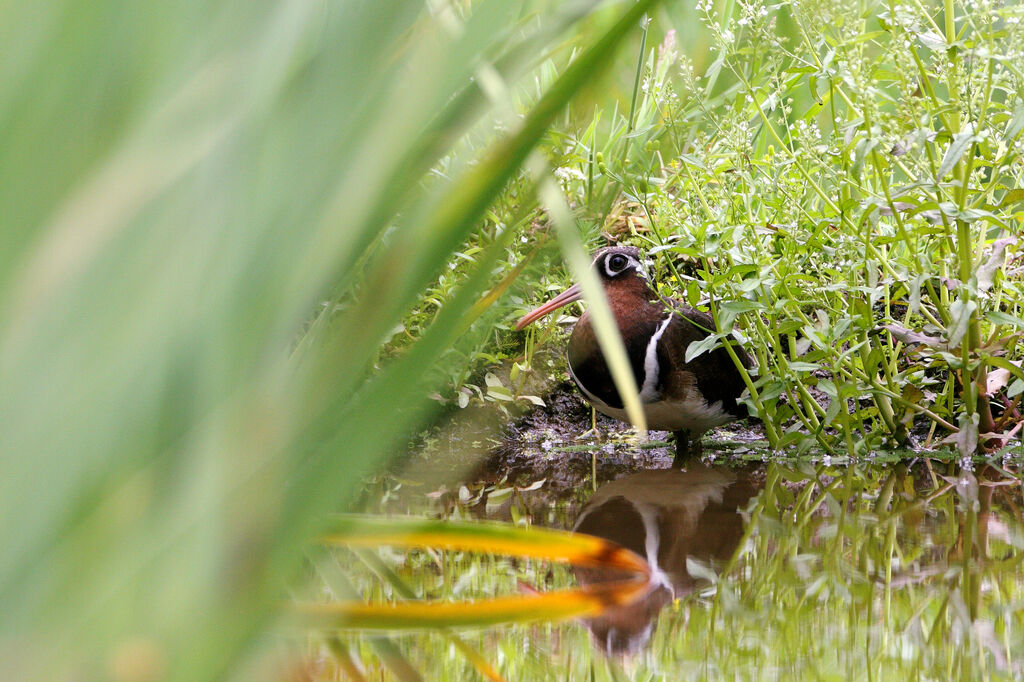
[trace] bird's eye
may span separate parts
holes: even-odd
[[[613,254],[608,261],[609,270],[613,273],[617,273],[625,269],[628,263],[627,257],[621,254]]]

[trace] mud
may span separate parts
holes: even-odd
[[[574,502],[601,484],[641,470],[672,467],[676,447],[668,432],[651,431],[647,441],[641,441],[629,425],[593,412],[552,358],[552,375],[561,379],[530,387],[542,395],[544,407],[478,405],[450,413],[450,417],[436,427],[391,473],[404,482],[408,495],[427,493],[445,508],[457,503],[470,506],[487,505],[491,492],[528,488],[542,482],[539,488],[516,494],[522,504],[531,500],[539,507],[549,507],[560,502]],[[742,455],[765,448],[764,435],[758,424],[742,420],[707,433],[704,440],[704,461],[742,463]],[[493,504],[489,517],[504,516]],[[404,494],[393,499],[400,508]]]
[[[669,432],[651,431],[647,442],[639,440],[629,425],[598,414],[594,417],[590,408],[578,395],[570,382],[562,382],[546,399],[546,406],[535,410],[509,425],[504,432],[502,441],[469,474],[470,479],[480,481],[507,480],[511,484],[523,485],[530,481],[545,479],[551,488],[570,491],[584,483],[592,483],[594,473],[599,484],[639,470],[671,467],[676,448]],[[737,451],[746,451],[751,443],[763,440],[763,434],[741,421],[710,433],[705,440],[705,458],[727,458]]]

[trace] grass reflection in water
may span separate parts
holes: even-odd
[[[655,567],[656,588],[643,599],[584,622],[507,627],[460,633],[461,642],[483,655],[506,679],[599,679],[762,678],[883,679],[1018,678],[1022,673],[1022,555],[1021,482],[1017,472],[986,464],[966,473],[948,463],[921,459],[910,465],[829,467],[819,464],[770,463],[735,467],[694,464],[682,471],[666,469],[632,472],[599,488],[587,502],[583,485],[571,491],[543,488],[512,496],[502,505],[491,505],[491,515],[521,518],[607,537],[635,550]],[[600,572],[468,554],[418,552],[382,555],[420,598],[464,600],[513,593],[527,585],[548,591],[607,579]],[[393,637],[411,666],[428,679],[471,679],[480,675],[465,654],[438,632]],[[369,638],[345,634],[338,644],[373,675],[381,665]],[[367,571],[358,584],[364,597],[383,600],[392,596],[388,585]],[[333,655],[321,656],[313,651],[325,680],[339,663]],[[481,512],[488,507],[483,499],[473,508],[456,506],[455,515]]]

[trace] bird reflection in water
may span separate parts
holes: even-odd
[[[758,490],[748,471],[695,464],[685,470],[669,469],[644,471],[609,482],[598,489],[583,509],[574,527],[575,531],[613,540],[645,558],[652,568],[652,588],[644,597],[628,605],[612,607],[600,616],[588,620],[587,624],[599,646],[608,654],[622,655],[636,653],[648,643],[658,614],[663,607],[695,590],[697,581],[687,570],[687,557],[713,566],[720,565],[731,558],[743,536],[743,519],[740,513]],[[603,569],[575,568],[577,580],[584,585],[613,580],[621,576]]]

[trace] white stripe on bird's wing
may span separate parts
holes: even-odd
[[[672,320],[674,314],[670,313],[650,338],[646,350],[644,364],[644,380],[639,395],[642,401],[648,403],[656,401],[659,396],[657,389],[660,369],[657,357],[657,348],[658,342]]]

